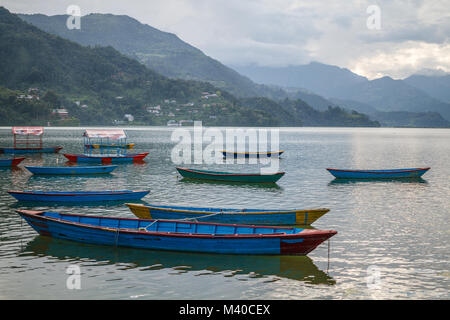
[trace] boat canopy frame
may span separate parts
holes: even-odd
[[[36,126],[32,127],[12,127],[13,141],[14,148],[42,148],[43,144],[42,139],[44,132],[44,128],[40,126]]]
[[[84,142],[84,154],[89,155],[115,155],[119,156],[127,154],[127,148],[125,147],[127,144],[127,135],[123,129],[86,129],[83,134]],[[96,145],[102,145],[102,148],[94,148],[91,146]]]

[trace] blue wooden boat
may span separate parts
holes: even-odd
[[[422,176],[426,172],[430,169],[429,167],[427,168],[419,168],[403,169],[381,170],[352,170],[332,169],[328,168],[327,170],[334,176],[339,179],[388,179],[411,178],[418,178]]]
[[[148,194],[151,190],[139,191],[130,191],[127,190],[123,191],[8,191],[9,194],[20,201],[58,202],[84,202],[107,201],[139,200]]]
[[[280,151],[260,152],[251,153],[249,152],[235,152],[229,151],[223,150],[225,151],[221,151],[224,157],[229,158],[266,158],[270,157],[274,158],[276,157],[280,157],[283,152],[284,154],[284,151]]]
[[[153,220],[91,216],[42,211],[19,210],[15,211],[33,228],[41,235],[92,244],[129,247],[147,249],[198,252],[226,254],[306,255],[322,243],[337,233],[333,230],[321,230],[284,227],[242,225],[222,224],[168,220]]]
[[[39,153],[57,153],[63,148],[60,146],[56,146],[54,147],[1,147],[0,150],[0,154],[20,154]]]
[[[331,210],[327,209],[288,210],[271,210],[249,209],[234,209],[212,208],[187,207],[173,206],[160,206],[129,203],[126,204],[137,217],[143,219],[194,219],[201,222],[226,223],[248,224],[261,225],[309,225]]]
[[[272,174],[250,173],[239,173],[221,172],[211,171],[192,169],[177,167],[177,171],[185,178],[192,179],[208,180],[217,181],[236,182],[255,183],[274,183],[280,179],[286,172],[279,172]]]
[[[0,159],[0,167],[12,167],[16,166],[26,158],[21,157],[23,158],[2,159]]]
[[[104,166],[80,166],[58,167],[47,167],[25,166],[25,168],[34,174],[41,175],[76,175],[99,174],[107,174],[111,172],[119,166],[116,165],[108,165]]]

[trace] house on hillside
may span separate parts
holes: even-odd
[[[215,93],[202,92],[202,94],[201,98],[204,99],[215,98],[219,96]]]
[[[194,123],[194,121],[192,120],[180,120],[179,123],[180,126],[187,125],[193,125]]]
[[[63,119],[68,118],[69,114],[69,113],[66,109],[62,108],[58,108],[60,109],[53,109],[52,114],[55,115],[56,115]]]
[[[158,105],[154,107],[148,107],[146,108],[147,112],[151,113],[158,114],[160,113],[161,109],[160,105]]]
[[[173,120],[170,120],[167,122],[167,126],[180,126],[180,125],[177,121]]]

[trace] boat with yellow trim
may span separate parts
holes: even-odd
[[[171,206],[149,205],[130,203],[125,203],[136,217],[143,219],[188,219],[197,220],[203,222],[242,224],[269,225],[310,225],[325,214],[331,210],[325,208],[300,210],[296,209],[292,210],[271,210],[249,209],[206,208]]]

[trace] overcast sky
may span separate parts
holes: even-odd
[[[14,13],[41,13],[49,15],[65,14],[68,5],[79,5],[82,15],[93,13],[107,13],[128,15],[163,31],[175,33],[183,40],[200,49],[206,54],[228,65],[241,65],[254,64],[266,66],[280,66],[304,64],[315,61],[347,68],[371,79],[387,75],[396,78],[403,78],[424,69],[441,69],[450,73],[450,0],[412,0],[408,1],[388,0],[344,0],[340,1],[328,0],[313,1],[285,0],[130,0],[126,1],[104,0],[48,0],[44,1],[28,0],[0,0],[0,4]]]

